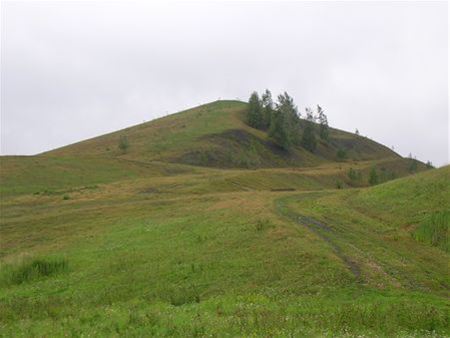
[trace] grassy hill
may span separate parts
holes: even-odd
[[[132,178],[162,176],[171,176],[188,173],[211,173],[206,168],[228,169],[299,168],[332,166],[349,169],[351,167],[361,172],[361,179],[348,181],[346,172],[342,172],[337,179],[350,186],[367,186],[367,180],[371,166],[376,166],[382,181],[410,174],[412,161],[416,164],[415,173],[426,169],[425,165],[419,161],[403,158],[388,148],[367,138],[335,129],[330,129],[330,144],[320,143],[313,154],[299,146],[288,152],[284,151],[271,141],[265,132],[251,128],[244,123],[246,104],[238,101],[217,101],[205,105],[112,133],[84,141],[34,156],[1,156],[0,193],[4,196],[25,193],[52,193],[56,191],[79,189],[89,186]],[[118,147],[121,136],[126,136],[130,147],[125,154]],[[338,149],[343,149],[348,157],[338,161],[337,154]],[[289,184],[295,188],[304,185],[289,178]],[[337,180],[328,180],[324,186],[335,187]]]
[[[265,132],[251,128],[244,123],[247,104],[239,101],[218,101],[106,135],[48,152],[47,156],[103,156],[148,162],[155,161],[174,162],[212,167],[227,168],[239,167],[250,168],[300,166],[311,166],[335,159],[338,148],[346,151],[348,158],[356,160],[370,160],[391,158],[400,159],[399,155],[382,145],[363,137],[335,129],[331,130],[330,144],[320,143],[314,155],[299,146],[288,154],[271,141]],[[118,148],[119,136],[126,136],[129,140],[130,148],[126,154],[122,154]]]
[[[410,162],[371,140],[338,130],[332,130],[330,146],[320,145],[315,155],[298,148],[288,155],[275,147],[263,132],[250,128],[243,123],[244,103],[232,101],[220,101],[32,157],[2,157],[0,176],[0,336],[80,336],[206,336],[449,336],[448,226],[449,222],[450,166],[409,176]],[[408,175],[367,189],[368,173],[375,165],[382,181]],[[117,147],[120,135],[126,135],[130,143],[129,151],[123,155]],[[336,161],[336,149],[347,148],[348,160]],[[350,177],[350,168],[359,175]],[[418,172],[425,168],[419,163]]]

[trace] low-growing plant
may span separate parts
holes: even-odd
[[[200,295],[194,286],[189,287],[191,288],[181,287],[183,288],[175,287],[165,290],[161,296],[162,299],[169,302],[172,306],[180,306],[185,304],[194,303],[200,303]]]
[[[50,276],[58,273],[68,271],[68,261],[64,258],[36,258],[29,261],[24,261],[17,265],[7,265],[3,266],[0,276],[0,284],[5,285],[20,284],[44,277]]]
[[[419,241],[439,248],[447,252],[450,251],[448,239],[448,235],[450,224],[450,211],[443,211],[432,214],[426,220],[422,222],[412,234],[413,238]]]
[[[266,220],[261,220],[260,218],[255,224],[255,228],[257,231],[261,231],[270,226],[270,221]]]

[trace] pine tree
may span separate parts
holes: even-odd
[[[250,126],[254,128],[261,129],[263,126],[263,118],[261,102],[260,100],[257,92],[253,92],[250,97],[249,102],[247,114],[247,122]]]
[[[274,105],[271,92],[267,89],[266,89],[261,98],[263,114],[263,127],[267,129],[268,128],[270,128],[272,117],[274,110]]]
[[[329,129],[327,117],[324,112],[322,108],[318,105],[317,106],[317,120],[319,124],[319,135],[322,140],[327,141],[328,141],[329,137]]]
[[[299,129],[299,122],[298,111],[292,97],[290,97],[286,92],[278,96],[278,102],[276,106],[276,110],[272,114],[272,119],[269,134],[275,141],[278,144],[286,150],[289,150],[296,141],[297,130]]]
[[[288,132],[288,127],[285,115],[278,110],[275,110],[272,115],[271,124],[269,132],[269,136],[272,137],[275,142],[285,150],[289,150],[292,145],[292,142]]]
[[[317,144],[315,133],[314,115],[313,114],[311,109],[310,108],[306,108],[306,119],[301,142],[303,147],[309,151],[313,153],[316,148]]]

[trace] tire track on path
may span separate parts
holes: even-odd
[[[358,281],[362,281],[361,272],[359,265],[344,253],[340,245],[333,239],[333,235],[337,236],[336,232],[330,227],[324,223],[317,220],[311,217],[299,214],[289,209],[287,205],[287,201],[291,196],[275,199],[276,209],[279,214],[288,218],[298,224],[307,228],[330,246],[333,252],[347,267]],[[306,197],[315,198],[323,194],[312,193],[305,196]]]

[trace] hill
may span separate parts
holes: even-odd
[[[147,162],[152,161],[172,162],[220,168],[248,168],[302,166],[311,166],[337,160],[336,155],[338,149],[344,150],[348,158],[354,160],[399,159],[400,156],[388,148],[367,138],[335,129],[331,130],[329,144],[320,143],[318,149],[312,154],[299,146],[290,152],[284,151],[269,139],[266,133],[248,126],[244,121],[247,104],[239,101],[217,101],[205,105],[119,131],[48,152],[47,156],[98,156],[113,157]],[[124,155],[118,148],[119,136],[127,136],[131,148]]]
[[[440,336],[449,335],[448,300],[449,283],[447,271],[448,245],[449,166],[408,176],[410,162],[373,141],[337,130],[332,131],[331,155],[347,139],[349,159],[338,162],[321,149],[313,155],[300,148],[287,155],[274,148],[266,134],[248,127],[242,120],[245,104],[226,100],[35,156],[1,158],[0,273],[0,336],[61,336],[65,335],[122,336]],[[229,145],[216,141],[216,137],[237,130],[264,144],[260,163],[249,166],[227,165],[219,168],[222,157],[193,166],[185,157],[194,149],[227,153]],[[380,179],[391,181],[367,188],[369,170],[377,168]],[[128,153],[121,153],[117,146],[120,135],[127,135],[130,145]],[[251,151],[245,142],[235,141],[242,154]],[[391,172],[406,177],[392,180]]]
[[[337,179],[349,186],[366,186],[371,167],[375,166],[379,172],[380,182],[410,174],[413,163],[415,173],[426,169],[425,165],[419,161],[403,158],[388,148],[367,138],[335,129],[330,130],[330,144],[320,143],[314,154],[298,146],[288,153],[273,143],[265,132],[251,128],[243,121],[247,105],[238,101],[218,101],[112,133],[70,145],[35,156],[6,156],[0,158],[2,169],[0,173],[0,193],[5,196],[23,193],[48,193],[74,189],[131,178],[162,176],[171,176],[187,173],[210,173],[206,168],[229,169],[247,169],[340,167],[340,175],[330,174],[336,176],[334,180],[328,179],[323,186],[335,188]],[[118,146],[122,136],[127,136],[129,147],[125,154]],[[351,166],[360,173],[359,179],[348,180],[347,172]],[[289,183],[294,189],[303,186],[302,178],[298,182],[289,174]],[[338,160],[337,155],[338,150],[344,150],[347,158]],[[259,189],[264,189],[268,185],[262,185]]]

